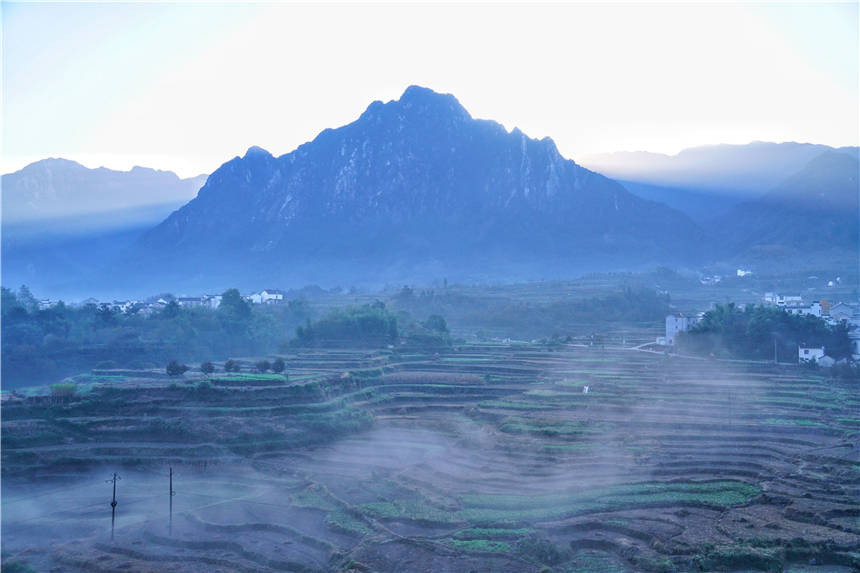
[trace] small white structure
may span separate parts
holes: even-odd
[[[49,299],[42,299],[38,301],[38,306],[39,310],[45,310],[54,306],[54,302]]]
[[[260,293],[261,303],[266,304],[279,303],[284,301],[284,297],[285,293],[283,291],[276,289],[265,289]]]
[[[202,296],[203,305],[212,309],[216,309],[220,306],[222,295],[209,295],[207,294]]]
[[[180,297],[176,299],[177,303],[180,307],[187,308],[192,308],[199,307],[203,306],[203,299],[200,297]]]
[[[750,270],[746,270],[738,268],[736,272],[737,277],[744,277],[752,275],[754,273]]]
[[[775,304],[778,306],[798,305],[802,305],[803,301],[801,295],[776,295],[776,299]]]
[[[680,313],[677,313],[666,316],[665,339],[665,344],[671,346],[675,346],[676,336],[681,332],[686,332],[700,320],[696,317],[691,317]]]
[[[824,347],[810,347],[798,346],[798,358],[799,362],[813,362],[818,363],[820,359],[824,357],[825,355]]]
[[[253,304],[262,304],[262,293],[252,293],[243,297],[247,301]]]

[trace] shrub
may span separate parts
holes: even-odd
[[[171,360],[166,367],[166,371],[169,376],[177,376],[182,375],[190,369],[187,365],[178,363],[176,360]]]
[[[232,359],[228,359],[224,364],[224,368],[225,372],[239,372],[240,368],[239,363]]]
[[[533,534],[516,541],[515,551],[523,557],[532,561],[544,564],[554,564],[560,562],[563,556],[552,542],[544,538],[541,538]]]
[[[207,376],[211,375],[215,370],[213,363],[208,361],[201,364],[200,367],[201,372]]]
[[[271,368],[274,373],[281,373],[285,371],[286,365],[284,359],[278,358],[272,363]]]
[[[264,373],[271,369],[271,363],[267,360],[261,360],[256,363],[256,367],[259,372]]]

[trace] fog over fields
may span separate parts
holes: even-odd
[[[0,151],[0,567],[3,573],[846,573],[860,571],[860,74],[860,5],[856,3],[449,3],[275,2],[0,3],[3,62]]]

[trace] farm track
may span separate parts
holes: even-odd
[[[371,351],[315,351],[287,356],[293,384],[213,379],[211,391],[159,386],[105,392],[103,409],[91,401],[51,408],[39,403],[4,406],[3,473],[12,483],[40,473],[98,468],[134,469],[142,476],[163,473],[168,462],[179,470],[184,488],[175,499],[177,532],[167,536],[164,507],[148,507],[164,485],[146,486],[138,499],[123,501],[116,544],[104,541],[104,512],[57,505],[62,517],[81,521],[80,533],[45,547],[43,563],[59,563],[67,571],[157,570],[194,571],[301,571],[410,569],[458,571],[487,570],[537,571],[546,564],[560,571],[593,561],[631,570],[765,569],[813,560],[832,567],[860,567],[860,424],[860,409],[854,388],[804,371],[754,364],[723,364],[610,349],[567,347],[551,351],[531,346],[472,345],[457,352],[400,359]],[[55,527],[58,517],[46,511],[18,524],[4,511],[5,542],[13,544],[36,526]],[[31,498],[4,492],[4,510]],[[537,538],[555,548],[554,556],[540,552],[527,540]],[[51,490],[38,499],[48,501],[63,492]],[[120,485],[135,488],[133,476]]]

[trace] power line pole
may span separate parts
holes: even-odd
[[[110,504],[112,509],[111,524],[111,540],[114,541],[115,515],[115,510],[117,505],[116,496],[116,484],[117,480],[122,479],[114,472],[112,479],[106,480],[106,483],[111,483],[112,481],[113,487],[112,501]]]
[[[172,527],[173,501],[173,497],[176,493],[174,490],[172,485],[173,481],[173,470],[171,465],[169,471],[169,521],[169,535],[172,536]]]

